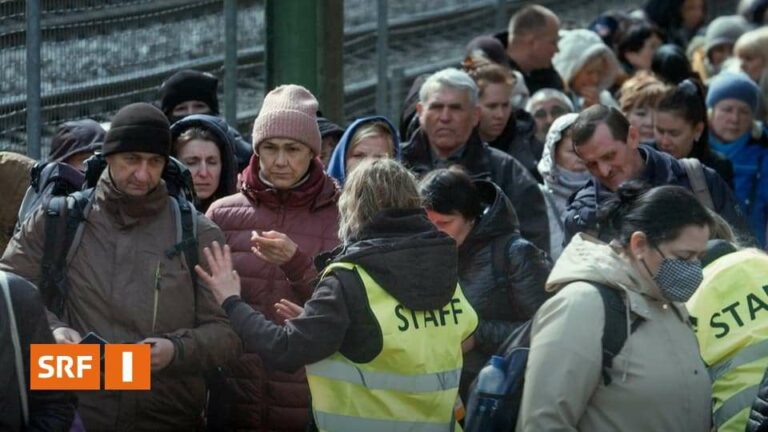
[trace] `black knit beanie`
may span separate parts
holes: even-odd
[[[160,92],[160,103],[162,111],[169,116],[174,107],[183,102],[196,100],[204,102],[209,106],[213,115],[219,115],[219,110],[217,94],[218,79],[213,75],[193,70],[181,70],[170,77],[161,85]]]
[[[103,148],[103,155],[125,152],[142,152],[158,154],[168,157],[170,153],[171,143],[170,125],[165,115],[155,107],[147,103],[135,103],[126,106],[119,110],[112,120],[111,127],[107,133]]]

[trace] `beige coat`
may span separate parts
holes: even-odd
[[[185,260],[177,256],[170,259],[163,253],[176,243],[176,222],[164,183],[149,195],[138,199],[126,196],[115,190],[106,170],[96,188],[93,206],[88,215],[82,239],[68,267],[69,289],[63,318],[49,314],[50,327],[69,326],[84,335],[91,330],[112,343],[133,343],[152,336],[176,339],[176,356],[170,365],[152,376],[152,391],[114,391],[80,392],[78,409],[88,431],[135,431],[195,430],[199,422],[205,398],[203,372],[237,357],[240,352],[240,341],[208,288],[201,285],[195,291]],[[27,220],[19,234],[13,237],[0,263],[0,269],[13,271],[35,283],[39,280],[44,238],[44,214],[40,210]],[[200,250],[215,240],[223,243],[223,233],[209,220],[199,213],[197,230]]]
[[[0,207],[0,253],[4,250],[13,232],[17,219],[19,209],[26,191],[30,183],[30,171],[36,161],[20,154],[9,152],[0,152],[0,185],[2,185],[3,203]]]
[[[710,410],[711,386],[707,371],[699,355],[697,343],[682,306],[663,301],[654,282],[640,273],[612,247],[580,233],[573,239],[556,264],[547,283],[547,290],[559,292],[540,308],[533,321],[532,340],[517,431],[672,431],[701,432],[710,430]],[[601,296],[595,287],[586,281],[595,281],[626,292],[630,320],[637,316],[645,320],[628,339],[609,371],[612,381],[608,387],[602,383],[601,340],[605,316]]]

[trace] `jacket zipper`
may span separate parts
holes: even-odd
[[[155,335],[157,316],[159,300],[159,296],[161,287],[160,280],[161,278],[162,262],[158,262],[155,273],[154,286],[154,305],[153,312],[151,333],[153,336]]]

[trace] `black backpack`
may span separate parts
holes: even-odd
[[[14,233],[18,232],[27,218],[38,209],[46,206],[52,197],[69,195],[81,189],[85,180],[85,175],[77,169],[63,162],[36,162],[30,173],[30,185],[27,189],[19,209]]]
[[[480,430],[491,432],[509,432],[515,430],[523,394],[524,380],[530,346],[532,320],[529,320],[512,332],[498,350],[497,354],[505,359],[505,368],[504,395],[499,400],[498,396],[482,393],[477,390],[477,377],[470,387],[467,408],[466,429]],[[628,336],[626,329],[626,309],[622,293],[610,287],[589,281],[599,292],[603,301],[605,317],[602,339],[603,354],[602,359],[602,374],[604,386],[610,385],[611,379],[608,371],[613,365],[613,359],[621,350]],[[490,398],[497,399],[497,409],[478,416],[476,408],[480,398]],[[631,322],[630,332],[634,332],[643,320],[639,316]]]
[[[45,303],[53,313],[59,316],[63,313],[68,291],[67,266],[79,244],[91,204],[97,182],[106,166],[106,160],[103,155],[97,154],[86,160],[86,169],[82,189],[68,194],[59,195],[51,194],[45,203],[45,235],[44,250],[41,265],[41,276],[39,287]],[[198,251],[196,211],[193,204],[195,197],[192,177],[189,169],[173,157],[170,157],[162,176],[166,183],[176,217],[177,227],[177,243],[164,252],[168,258],[183,254],[195,287],[197,287],[197,276],[194,269],[199,261]]]

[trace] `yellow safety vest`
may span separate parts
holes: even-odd
[[[429,311],[414,311],[406,308],[378,284],[362,267],[347,263],[334,263],[325,269],[324,276],[334,268],[356,270],[364,285],[369,305],[381,330],[383,341],[382,351],[369,363],[355,363],[338,352],[324,360],[307,366],[306,371],[311,393],[314,419],[319,430],[333,432],[396,432],[403,431],[446,432],[460,429],[453,418],[453,410],[457,395],[463,361],[461,344],[477,327],[477,316],[458,285],[450,302],[441,309]]]
[[[694,321],[702,357],[708,367],[713,383],[713,417],[719,432],[744,431],[750,408],[757,394],[759,384],[768,364],[768,256],[758,251],[747,249],[721,257],[704,269],[704,280],[692,298],[688,301],[687,306]]]

